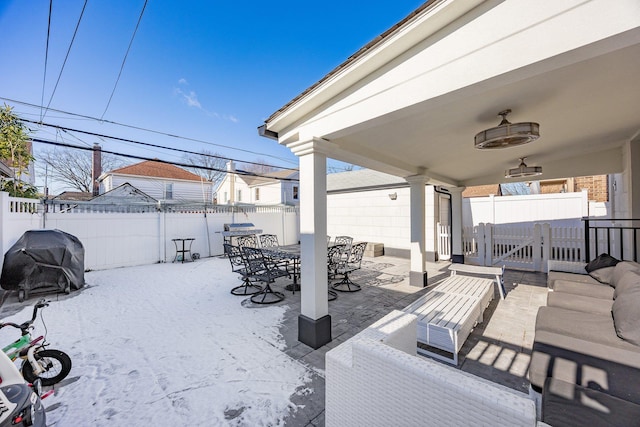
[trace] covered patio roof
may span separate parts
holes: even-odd
[[[619,193],[625,198],[618,212],[640,215],[640,174],[632,172],[640,169],[640,80],[640,3],[636,0],[569,0],[557,1],[501,0],[430,0],[273,114],[258,128],[261,135],[278,140],[300,158],[300,214],[302,291],[299,340],[315,348],[331,341],[331,317],[328,313],[326,257],[326,158],[332,158],[404,178],[410,186],[410,285],[424,285],[427,236],[435,234],[433,224],[426,228],[426,184],[446,186],[450,191],[452,261],[464,262],[462,243],[462,189],[467,186],[506,183],[505,170],[516,167],[524,156],[530,166],[543,166],[542,179],[548,179],[622,172],[625,177]],[[499,124],[498,112],[510,109],[509,122],[539,122],[541,138],[531,143],[510,148],[481,150],[474,147],[474,135]]]
[[[543,166],[543,179],[623,172],[623,145],[637,136],[640,126],[640,4],[634,0],[622,0],[612,3],[605,0],[549,2],[544,3],[523,1],[436,0],[424,5],[268,118],[261,130],[294,150],[297,143],[313,139],[329,157],[399,176],[426,175],[431,183],[458,187],[506,182],[503,171],[518,165],[520,157],[527,157],[527,164]],[[480,150],[473,147],[474,134],[499,124],[498,112],[508,108],[513,111],[508,118],[511,122],[539,122],[541,138],[533,143],[508,149]]]

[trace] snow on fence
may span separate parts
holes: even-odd
[[[223,238],[220,232],[224,230],[224,223],[250,222],[265,233],[277,234],[280,244],[298,243],[299,238],[298,208],[289,206],[264,207],[260,206],[246,207],[216,205],[198,209],[192,208],[179,209],[175,206],[162,210],[132,211],[119,207],[111,209],[104,206],[91,209],[85,204],[79,203],[46,212],[44,206],[37,200],[8,197],[8,193],[0,192],[0,237],[3,255],[25,231],[35,229],[59,229],[79,238],[85,249],[85,269],[94,270],[173,261],[176,249],[172,238],[195,238],[191,253],[198,253],[203,257],[223,254]]]

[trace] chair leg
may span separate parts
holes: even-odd
[[[343,279],[339,282],[332,285],[332,288],[337,291],[344,292],[356,292],[361,290],[361,286],[351,281],[348,276],[348,272],[345,272]]]
[[[240,296],[244,296],[253,295],[259,293],[264,289],[262,287],[256,284],[251,283],[248,279],[244,279],[243,284],[239,286],[232,288],[230,292],[234,295]]]
[[[253,294],[250,298],[251,302],[258,304],[271,304],[276,303],[281,301],[285,298],[283,294],[272,290],[268,282],[264,287],[259,293]]]

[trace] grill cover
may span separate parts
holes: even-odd
[[[55,230],[27,230],[14,245],[5,253],[0,282],[2,289],[9,290],[25,289],[30,290],[42,287],[52,287],[65,290],[68,282],[71,289],[78,289],[84,286],[84,249],[82,243],[74,236],[57,229]]]

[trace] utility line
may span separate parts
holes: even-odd
[[[187,168],[194,168],[227,173],[227,170],[205,166],[195,165],[169,161],[141,156],[122,153],[101,149],[101,152],[118,156],[140,160],[151,161]],[[93,151],[94,147],[84,147],[66,143],[64,143],[36,138],[32,138],[31,141],[45,144],[89,151]],[[300,180],[293,178],[286,178],[274,177],[242,170],[236,170],[233,172],[237,175],[257,177],[281,181],[289,181],[296,182]]]
[[[50,38],[51,21],[52,11],[52,6],[53,0],[50,0],[49,5],[48,23],[47,32],[46,44],[45,55],[44,72],[43,79],[41,100],[40,111],[40,119],[42,122],[43,118],[42,108],[44,104],[44,98],[46,79],[48,59],[49,44]]]
[[[140,14],[135,28],[130,41],[126,52],[121,65],[118,76],[115,83],[114,87],[104,111],[100,119],[101,120],[103,119],[110,105],[112,99],[116,90],[118,84],[126,61],[134,39],[138,29],[148,1],[149,0],[145,0],[143,7]]]
[[[293,161],[266,153],[257,153],[253,151],[214,143],[208,141],[192,138],[171,134],[146,128],[116,122],[108,120],[101,120],[95,117],[69,112],[62,110],[50,108],[50,110],[60,113],[81,118],[124,127],[170,137],[187,141],[196,142],[237,151],[249,153],[253,155],[257,155],[269,157],[289,163],[296,164]],[[39,106],[26,102],[0,96],[0,99],[11,102],[31,107],[40,108]]]
[[[63,63],[55,85],[52,93],[46,108],[42,115],[42,119],[45,116],[53,99],[62,75],[64,69],[68,58],[70,53],[71,48],[75,39],[78,29],[84,13],[88,0],[85,0],[81,13],[75,28],[73,36],[70,43]]]
[[[231,159],[227,157],[210,154],[206,154],[172,147],[167,147],[155,144],[149,143],[118,137],[70,128],[57,125],[49,124],[26,119],[21,119],[28,123],[37,124],[62,130],[68,133],[68,131],[81,133],[101,138],[106,138],[124,142],[132,143],[151,147],[158,148],[190,154],[199,155],[226,160],[233,160],[237,162],[280,169],[290,169],[277,166],[254,162],[242,161],[235,159]]]

